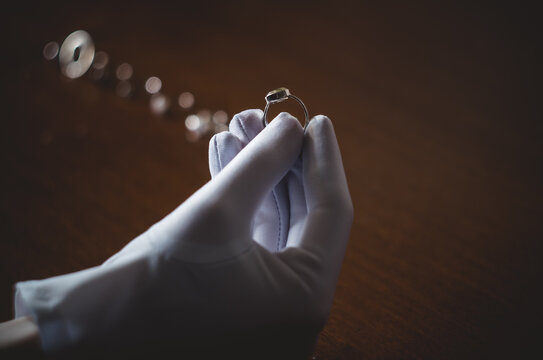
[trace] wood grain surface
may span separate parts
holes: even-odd
[[[153,116],[143,93],[128,101],[86,77],[70,81],[60,74],[57,62],[47,62],[41,55],[44,44],[52,40],[61,42],[71,32],[82,28],[91,34],[98,50],[107,51],[114,62],[131,62],[138,82],[153,74],[163,79],[163,92],[173,97],[185,90],[196,95],[196,108],[222,109],[231,115],[248,108],[263,108],[266,91],[285,85],[304,101],[312,114],[324,113],[334,121],[355,208],[355,219],[331,314],[314,354],[317,359],[417,359],[526,358],[535,351],[541,354],[542,197],[541,54],[540,21],[533,5],[518,3],[508,5],[405,2],[372,4],[325,1],[272,1],[264,2],[84,3],[15,4],[15,10],[5,11],[2,26],[2,59],[0,217],[0,321],[12,318],[12,286],[16,281],[37,279],[74,271],[99,264],[178,205],[208,180],[207,138],[195,143],[187,141],[183,112],[164,117]],[[296,106],[283,108],[301,115]]]

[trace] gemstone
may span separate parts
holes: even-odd
[[[285,100],[289,98],[290,94],[289,90],[286,88],[282,87],[271,91],[266,95],[265,99],[268,104],[271,104],[278,103]]]

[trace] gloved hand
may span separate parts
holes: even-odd
[[[319,115],[311,121],[305,134],[297,120],[284,112],[262,130],[262,111],[249,110],[235,116],[228,132],[219,133],[210,141],[210,167],[213,178],[176,209],[100,266],[43,280],[17,283],[15,299],[16,316],[31,315],[39,325],[42,348],[47,352],[71,349],[99,349],[99,353],[147,349],[156,355],[162,349],[175,350],[177,355],[203,356],[214,354],[264,358],[268,356],[285,358],[310,353],[316,337],[327,319],[351,226],[353,211],[338,146],[330,119]]]
[[[252,234],[251,238],[271,252],[277,252],[285,248],[288,240],[295,241],[301,237],[301,233],[307,213],[307,205],[305,199],[302,176],[302,159],[300,155],[288,172],[272,190],[266,194],[253,217]],[[209,151],[209,162],[210,172],[213,178],[263,129],[262,114],[261,110],[249,110],[235,116],[230,123],[230,131],[217,134],[210,142]],[[280,116],[291,116],[286,113]]]

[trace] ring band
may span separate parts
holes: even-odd
[[[271,104],[279,103],[287,99],[291,98],[297,101],[302,107],[304,112],[305,118],[304,130],[306,129],[310,120],[309,117],[308,111],[305,105],[300,98],[297,97],[290,93],[290,91],[286,88],[282,87],[271,91],[267,94],[265,98],[266,102],[266,106],[264,111],[263,120],[264,127],[268,125],[267,116],[268,111]]]

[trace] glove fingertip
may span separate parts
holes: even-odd
[[[209,142],[209,167],[212,178],[215,176],[238,154],[242,147],[238,138],[229,132],[224,131],[214,135]]]
[[[263,121],[263,111],[259,109],[250,109],[239,113],[235,115],[230,123],[230,132],[237,136],[240,140],[244,146],[256,136],[264,128]]]

